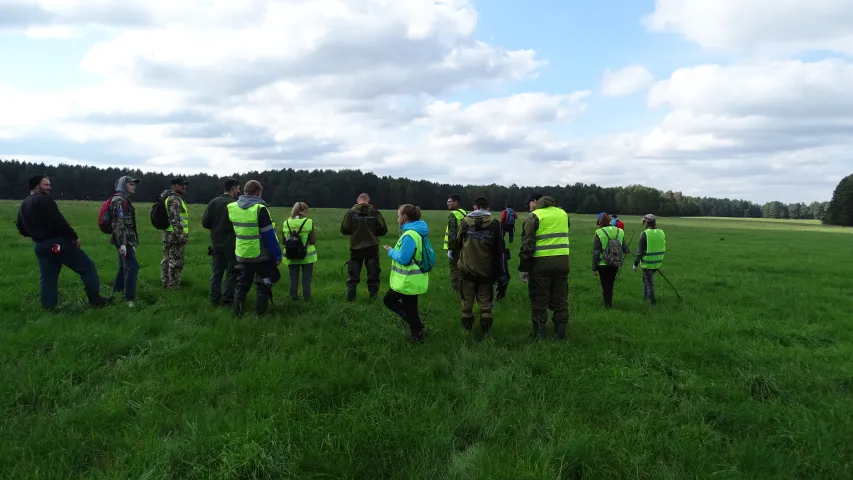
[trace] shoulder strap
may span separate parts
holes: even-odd
[[[302,223],[301,223],[299,228],[296,233],[296,235],[302,234],[301,233],[301,232],[304,226],[308,219],[309,218],[305,218]]]

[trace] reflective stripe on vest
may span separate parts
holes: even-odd
[[[399,252],[403,243],[403,239],[407,236],[415,241],[416,248],[413,260],[407,265],[403,265],[397,262],[392,259],[391,265],[390,282],[390,288],[397,292],[408,295],[417,295],[426,293],[428,291],[429,279],[429,274],[421,271],[419,266],[414,261],[422,262],[423,257],[422,250],[423,245],[420,235],[413,231],[409,230],[402,234],[394,248]]]
[[[666,249],[666,240],[663,230],[657,229],[645,229],[646,239],[646,252],[640,262],[640,266],[645,269],[659,269],[663,261]]]
[[[616,239],[620,246],[620,250],[624,239],[624,231],[614,226],[610,225],[599,229],[594,233],[598,236],[602,246],[602,250],[607,250],[608,239]],[[604,260],[603,252],[599,264],[600,265],[608,265]]]
[[[263,246],[261,235],[261,230],[258,224],[258,217],[260,209],[266,209],[264,205],[256,204],[247,209],[241,209],[236,201],[228,204],[228,215],[234,229],[236,240],[235,254],[238,261],[251,262],[258,262],[270,259],[269,254]],[[265,231],[274,228],[270,226],[264,229]]]
[[[304,220],[305,222],[300,233],[300,238],[303,244],[306,244],[309,235],[313,228],[313,220],[309,218],[307,219],[295,219],[291,218],[286,220],[283,225],[282,234],[282,243],[289,237],[291,231],[295,234]],[[306,247],[306,255],[304,259],[287,259],[286,256],[282,259],[283,263],[295,265],[314,263],[317,261],[317,251],[315,245],[310,245]]]
[[[189,225],[188,209],[186,204],[180,196],[174,195],[177,196],[181,203],[181,212],[180,216],[183,229],[185,235],[188,235]],[[168,201],[173,196],[167,196],[164,202],[168,213]],[[170,222],[170,224],[165,231],[172,232],[175,230],[174,229]]]
[[[458,209],[451,212],[456,217],[457,223],[461,221],[467,213],[464,209]],[[449,226],[446,225],[443,247],[445,251],[449,249]]]
[[[568,220],[568,214],[563,210],[556,207],[547,207],[534,210],[531,214],[536,216],[539,221],[538,228],[536,232],[534,258],[539,257],[570,255],[570,244]]]

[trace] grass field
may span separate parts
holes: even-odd
[[[496,306],[494,335],[481,343],[462,333],[458,300],[450,289],[445,261],[431,275],[431,291],[420,300],[428,334],[425,345],[408,344],[402,323],[368,297],[362,281],[356,303],[345,303],[346,240],[337,231],[343,210],[311,212],[317,224],[319,254],[312,303],[280,301],[272,317],[233,319],[229,311],[208,306],[207,232],[200,228],[201,205],[191,207],[191,237],[181,291],[165,292],[159,288],[160,237],[147,220],[148,205],[137,205],[141,233],[139,302],[133,311],[120,305],[89,311],[77,276],[67,270],[61,275],[61,311],[47,315],[39,309],[37,267],[30,240],[19,237],[13,225],[18,202],[2,202],[0,272],[0,478],[366,478],[370,479],[853,478],[853,229],[830,229],[811,222],[781,222],[717,219],[661,219],[669,249],[663,270],[685,299],[681,305],[669,286],[657,277],[658,306],[643,304],[641,275],[626,268],[617,281],[614,310],[603,310],[597,278],[591,274],[592,216],[572,215],[572,260],[569,340],[530,342],[529,303],[516,271],[519,239],[512,246],[512,280],[506,300]],[[96,225],[97,203],[60,202],[60,207],[81,235],[84,249],[98,265],[104,293],[110,290],[118,259]],[[429,212],[432,244],[440,248],[446,213]],[[626,229],[635,249],[641,226],[638,218],[626,217]],[[382,295],[387,289],[389,262],[384,255]],[[279,299],[286,298],[287,279],[275,287]],[[274,208],[277,223],[287,210]],[[386,243],[397,241],[394,227]]]

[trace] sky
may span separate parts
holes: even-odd
[[[848,0],[588,0],[180,0],[0,0],[0,158],[134,168],[149,171],[222,174],[271,169],[353,168],[385,175],[463,184],[546,185],[582,183],[612,186],[639,184],[696,195],[765,201],[805,202],[829,200],[839,179],[853,172],[853,11]]]

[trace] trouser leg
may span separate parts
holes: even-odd
[[[310,300],[311,296],[311,287],[313,275],[313,264],[306,264],[302,266],[302,288],[303,298],[306,300]]]
[[[214,303],[219,303],[222,297],[222,281],[223,277],[226,273],[227,264],[225,255],[221,252],[214,252],[211,258],[212,264],[212,269],[209,286],[209,300]]]
[[[462,326],[465,330],[469,330],[472,328],[474,320],[473,307],[476,297],[476,285],[473,281],[463,278],[461,282],[461,301],[461,322]]]
[[[481,283],[476,286],[476,297],[480,312],[480,318],[479,322],[482,333],[489,333],[493,323],[492,306],[494,291],[491,283]]]
[[[300,265],[288,265],[289,283],[289,295],[291,299],[298,299],[298,293],[299,275]]]

